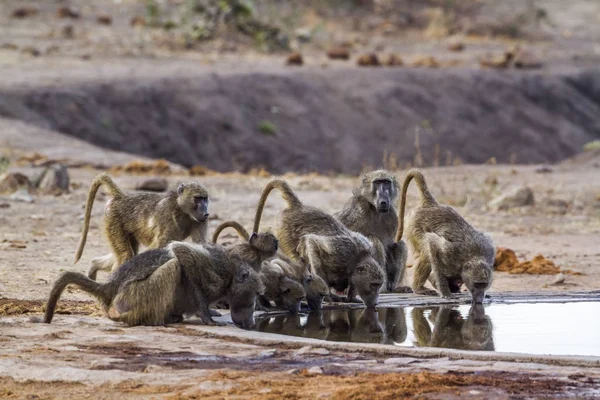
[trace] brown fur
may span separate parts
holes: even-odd
[[[117,187],[109,176],[104,173],[97,176],[92,182],[86,203],[85,216],[81,239],[75,257],[75,263],[80,259],[86,242],[94,199],[99,187],[103,186],[111,198],[107,203],[105,211],[104,230],[113,254],[94,259],[88,274],[91,279],[95,279],[98,270],[113,270],[137,254],[140,244],[150,249],[164,247],[172,240],[183,240],[191,236],[193,241],[199,243],[207,241],[208,198],[207,189],[201,184],[190,182],[180,184],[177,191],[165,194],[147,193],[137,193],[127,194]]]
[[[227,299],[231,305],[232,320],[238,325],[246,328],[254,325],[253,312],[256,298],[264,289],[257,274],[248,266],[234,259],[230,258],[223,247],[207,244],[203,245],[180,242],[173,242],[166,248],[148,250],[135,256],[115,271],[106,283],[100,284],[80,273],[66,272],[55,282],[46,306],[44,322],[48,323],[52,321],[56,305],[63,291],[69,284],[73,284],[98,298],[109,318],[131,325],[162,325],[183,320],[184,315],[198,314],[205,324],[216,324],[211,317],[209,305],[222,299]]]
[[[416,294],[431,294],[424,286],[431,273],[440,297],[453,298],[453,289],[459,281],[464,283],[471,294],[474,302],[478,303],[482,302],[487,288],[491,285],[493,265],[495,256],[495,246],[490,236],[474,228],[451,207],[438,204],[428,189],[423,173],[415,168],[407,173],[402,188],[398,235],[396,239],[400,240],[403,232],[406,194],[410,181],[415,178],[419,192],[419,204],[412,211],[408,218],[407,238],[412,248],[416,261],[414,265],[413,289]]]
[[[301,301],[306,294],[302,284],[290,277],[282,267],[274,260],[264,261],[261,271],[261,279],[265,287],[265,292],[261,299],[262,306],[269,310],[272,300],[279,307],[283,307],[293,314],[299,311]]]
[[[392,292],[396,291],[411,292],[409,287],[397,287],[403,280],[408,253],[406,245],[403,240],[393,241],[396,233],[398,224],[398,216],[396,206],[398,195],[398,183],[395,175],[385,170],[376,170],[364,174],[361,178],[361,185],[353,191],[353,196],[339,213],[335,215],[347,228],[367,236],[376,249],[375,258],[381,265],[385,265],[386,275],[386,292]]]
[[[372,256],[373,247],[366,237],[361,234],[349,230],[340,222],[332,216],[319,209],[303,205],[296,195],[285,181],[276,179],[268,183],[263,191],[257,207],[254,230],[258,231],[263,209],[269,193],[277,188],[288,205],[280,214],[277,233],[283,252],[296,262],[305,261],[309,264],[311,271],[322,277],[329,286],[341,291],[349,288],[348,300],[353,300],[356,291],[367,306],[371,307],[376,305],[380,288],[385,278],[381,267]]]

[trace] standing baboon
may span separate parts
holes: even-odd
[[[110,271],[129,260],[138,252],[140,244],[152,249],[164,247],[172,240],[183,240],[190,236],[194,242],[202,243],[207,241],[207,226],[209,198],[207,189],[203,185],[193,182],[181,183],[176,191],[165,194],[149,193],[124,193],[107,174],[103,173],[95,178],[90,187],[86,203],[84,224],[81,239],[75,257],[75,263],[80,259],[86,242],[94,199],[100,186],[104,186],[110,197],[105,207],[104,230],[113,253],[93,260],[88,276],[95,281],[98,270]]]
[[[346,227],[353,231],[359,232],[369,238],[377,250],[377,260],[381,265],[385,265],[386,277],[386,283],[385,287],[387,292],[411,292],[410,287],[397,287],[403,279],[408,254],[407,247],[404,241],[394,242],[398,224],[398,217],[396,207],[396,203],[398,196],[398,183],[395,175],[385,170],[377,170],[364,174],[361,178],[361,186],[353,190],[353,196],[340,212],[335,215]]]
[[[250,236],[242,225],[235,221],[226,221],[217,227],[212,238],[213,243],[217,242],[219,235],[225,228],[231,227],[236,230],[243,241],[226,248],[231,257],[237,257],[252,267],[256,272],[260,272],[263,261],[276,255],[278,248],[278,241],[275,236],[269,233],[254,233]]]
[[[482,303],[486,290],[491,285],[493,267],[495,256],[495,246],[491,237],[487,234],[475,229],[451,207],[438,204],[428,189],[423,173],[416,169],[411,169],[406,175],[402,188],[397,241],[401,239],[403,231],[406,194],[410,180],[416,179],[420,199],[418,205],[408,217],[407,239],[410,243],[416,260],[414,265],[413,290],[419,294],[430,294],[429,290],[425,289],[424,285],[432,272],[435,285],[441,297],[453,298],[453,291],[459,288],[461,282],[465,284],[475,303]]]
[[[277,233],[283,251],[296,262],[304,260],[310,265],[311,271],[322,277],[329,286],[340,292],[348,288],[348,300],[353,302],[356,292],[367,307],[373,307],[377,304],[379,292],[385,278],[381,267],[372,255],[373,246],[364,235],[351,231],[332,216],[316,208],[303,205],[296,195],[285,181],[277,179],[268,183],[263,191],[257,207],[254,230],[258,230],[263,209],[269,193],[277,187],[288,206],[280,214]]]
[[[261,269],[269,268],[271,270],[263,276],[270,275],[276,276],[279,278],[268,282],[264,282],[266,286],[265,295],[261,302],[266,307],[266,301],[274,301],[277,303],[278,297],[274,294],[287,292],[287,299],[282,303],[288,303],[293,300],[294,296],[299,295],[296,285],[293,285],[288,279],[294,280],[303,286],[309,309],[314,310],[321,310],[323,298],[328,294],[328,287],[321,277],[311,274],[303,264],[295,262],[290,259],[281,252],[279,250],[273,259],[263,262]],[[221,232],[228,227],[235,229],[241,239],[248,241],[251,238],[245,228],[237,222],[233,221],[227,221],[218,226],[213,235],[212,241],[216,243]],[[241,258],[245,260],[249,260],[246,256]],[[273,257],[274,253],[270,256],[265,258]],[[263,249],[268,248],[263,245]],[[283,299],[279,299],[280,304]],[[233,246],[242,246],[239,244]]]
[[[98,298],[109,318],[130,325],[162,325],[183,320],[184,315],[197,314],[205,324],[214,325],[209,308],[210,304],[225,298],[229,303],[233,322],[240,327],[249,328],[254,325],[253,314],[256,298],[264,289],[257,273],[249,266],[230,258],[223,247],[207,244],[202,245],[179,242],[172,242],[167,248],[149,250],[133,257],[114,272],[105,284],[98,283],[78,272],[64,272],[54,285],[46,306],[44,322],[48,323],[52,321],[57,302],[67,285],[73,284]]]

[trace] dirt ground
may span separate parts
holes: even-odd
[[[303,201],[331,212],[341,209],[359,180],[355,173],[366,164],[343,170],[344,158],[358,162],[361,151],[369,151],[369,165],[383,164],[403,177],[405,160],[415,163],[414,123],[419,125],[425,164],[449,165],[424,169],[432,191],[439,201],[456,207],[473,225],[491,233],[497,245],[513,249],[521,262],[541,254],[569,273],[555,284],[556,276],[496,273],[490,292],[555,292],[600,289],[600,166],[597,153],[589,153],[539,171],[539,165],[519,165],[523,162],[561,159],[575,153],[585,141],[598,137],[597,75],[582,72],[598,63],[599,5],[593,0],[582,0],[569,8],[560,0],[540,0],[533,3],[548,13],[551,22],[527,22],[517,38],[490,34],[490,21],[511,22],[516,13],[528,12],[521,1],[479,2],[485,7],[458,9],[456,23],[470,34],[427,38],[427,14],[442,1],[407,2],[390,13],[385,8],[364,19],[342,10],[290,9],[289,34],[308,26],[314,36],[310,43],[292,44],[305,55],[306,67],[297,73],[284,65],[285,51],[270,55],[261,52],[255,40],[227,34],[212,41],[187,47],[180,39],[181,30],[167,31],[129,26],[131,17],[145,14],[144,1],[96,2],[75,1],[54,3],[10,0],[0,3],[0,153],[13,161],[10,170],[33,176],[42,170],[15,161],[34,151],[69,165],[72,192],[61,196],[33,195],[34,203],[22,203],[0,194],[0,398],[69,398],[264,399],[289,398],[392,399],[400,396],[437,399],[596,397],[600,395],[600,368],[596,365],[555,365],[551,363],[472,360],[439,355],[397,356],[380,351],[332,349],[298,353],[299,346],[275,340],[269,344],[221,335],[241,332],[232,326],[206,330],[195,321],[159,328],[126,328],[103,317],[97,304],[77,290],[66,290],[52,325],[31,322],[30,317],[39,316],[54,280],[65,270],[86,272],[91,260],[110,251],[101,232],[104,196],[99,193],[85,250],[79,263],[72,263],[82,224],[83,206],[91,179],[103,169],[142,157],[97,147],[84,140],[118,149],[131,141],[133,152],[156,156],[160,150],[215,170],[257,168],[251,174],[216,173],[190,178],[179,169],[167,178],[172,188],[181,179],[197,179],[209,188],[211,196],[210,231],[225,220],[237,220],[249,228],[260,191],[271,176],[259,166],[269,166],[274,171],[302,170],[341,171],[348,174],[285,174]],[[429,54],[442,61],[458,60],[463,64],[457,70],[356,71],[356,57],[369,51],[402,53],[409,62]],[[545,61],[540,73],[479,71],[478,58],[488,53],[497,55],[516,43],[528,48]],[[487,160],[497,150],[498,161],[508,161],[515,149],[528,155],[510,165],[463,165],[444,151],[465,148],[465,136],[444,136],[443,149],[435,150],[449,115],[466,126],[466,138],[492,126],[479,145],[469,148],[471,160]],[[231,126],[242,138],[237,162],[220,153],[212,163],[204,158],[204,148],[226,150],[222,118],[213,118],[217,109],[228,115],[234,105],[237,114]],[[151,130],[164,124],[189,134],[178,138],[160,131],[148,139],[144,130],[130,137],[130,119],[119,125],[111,119],[127,108],[117,101],[131,90],[135,93],[124,104],[136,103],[135,117]],[[517,185],[533,189],[535,205],[500,212],[487,206],[489,201]],[[312,161],[303,153],[284,153],[293,144],[308,142],[294,132],[298,129],[345,133],[328,138]],[[324,83],[322,87],[355,91],[348,103],[324,102],[313,81]],[[256,124],[267,117],[290,136],[260,136],[252,154],[248,145],[256,140]],[[308,102],[314,112],[325,111],[349,116],[339,125],[331,125],[326,114],[298,125],[285,123],[304,116]],[[354,131],[374,142],[394,144],[399,160],[372,147],[350,144]],[[282,108],[224,101],[252,95],[261,102],[286,89]],[[329,46],[352,41],[351,61],[331,61],[324,55]],[[262,227],[272,226],[283,203],[275,194],[265,208]],[[405,138],[393,136],[403,118],[391,114],[381,104],[403,109],[410,124]],[[117,184],[130,190],[150,175],[114,174]],[[245,74],[248,85],[229,92],[221,77]],[[197,127],[220,126],[206,145],[196,139]],[[9,15],[18,7],[39,7],[37,15],[19,20]],[[74,6],[81,18],[57,18],[56,7]],[[194,87],[211,92],[218,101],[199,102],[192,94]],[[419,84],[386,91],[386,84],[400,80],[408,82],[418,78]],[[449,51],[448,42],[459,39],[467,45],[464,52]],[[113,16],[112,26],[98,24],[95,17],[102,12]],[[178,96],[169,97],[170,79],[180,78]],[[509,129],[520,108],[532,111],[516,120],[523,129]],[[332,149],[347,149],[339,159],[325,160]],[[487,110],[490,119],[471,124],[470,118]],[[452,114],[445,107],[457,102],[443,93],[461,94]],[[274,77],[270,91],[252,92]],[[200,120],[187,119],[200,103]],[[409,211],[417,196],[411,188],[408,200]],[[98,112],[105,96],[115,100]],[[420,88],[437,83],[440,93]],[[269,1],[258,1],[258,7],[268,11]],[[495,109],[509,110],[495,120]],[[542,144],[557,136],[561,139],[542,148]],[[470,15],[477,24],[462,26]],[[180,139],[191,140],[183,146],[172,145]],[[369,121],[360,113],[372,109]],[[410,283],[413,272],[409,268],[405,283]],[[359,75],[358,88],[349,84]],[[395,1],[378,1],[383,8]],[[207,77],[208,90],[198,76]],[[486,102],[490,92],[497,103]],[[510,90],[519,91],[518,103]],[[298,93],[309,93],[299,102]]]

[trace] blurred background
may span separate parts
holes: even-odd
[[[441,166],[474,163],[530,164],[553,163],[574,157],[598,159],[600,141],[600,0],[315,0],[295,1],[273,0],[5,0],[0,3],[0,143],[5,147],[87,162],[91,161],[86,146],[72,137],[102,148],[167,160],[198,171],[248,171],[354,174],[373,167]],[[117,156],[104,152],[94,165],[117,163]]]

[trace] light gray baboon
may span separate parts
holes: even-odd
[[[386,283],[385,288],[387,292],[412,292],[411,288],[404,286],[397,287],[403,280],[408,252],[407,247],[404,241],[393,241],[397,231],[398,221],[397,211],[398,185],[395,175],[385,170],[375,170],[361,176],[361,185],[353,191],[353,196],[340,212],[334,215],[348,228],[367,236],[377,250],[377,260],[381,265],[385,265],[386,277]]]
[[[380,289],[385,279],[382,268],[372,256],[373,246],[364,235],[349,230],[339,221],[332,216],[317,208],[304,205],[284,180],[277,179],[268,183],[263,191],[257,207],[254,230],[258,230],[263,209],[269,193],[277,188],[288,205],[280,214],[277,232],[282,251],[296,262],[306,261],[310,266],[311,271],[322,277],[329,286],[340,292],[348,288],[348,300],[353,302],[357,293],[367,307],[374,307],[377,303]]]
[[[491,285],[493,267],[495,256],[495,244],[489,235],[474,228],[453,208],[438,204],[428,188],[422,172],[412,168],[407,174],[402,187],[399,227],[396,241],[400,240],[403,234],[406,194],[410,180],[415,179],[419,193],[419,204],[408,217],[407,239],[411,245],[415,259],[413,283],[413,291],[418,294],[431,294],[424,286],[432,271],[435,285],[441,297],[453,298],[453,290],[458,290],[462,281],[471,294],[473,302],[479,303],[483,301],[486,289]]]
[[[148,250],[133,257],[114,272],[106,283],[97,283],[80,273],[66,272],[55,282],[46,306],[44,322],[48,323],[52,321],[56,305],[63,291],[71,283],[98,298],[109,318],[131,325],[161,325],[182,321],[185,315],[197,314],[205,324],[217,324],[211,317],[209,305],[224,298],[229,302],[233,322],[243,328],[251,328],[254,324],[253,314],[256,298],[265,290],[257,273],[249,266],[231,258],[223,247],[210,244],[193,244],[182,242],[173,242],[165,248]]]
[[[112,250],[111,254],[93,260],[88,276],[95,281],[98,270],[112,271],[137,254],[140,244],[152,249],[164,247],[172,240],[183,240],[190,236],[195,243],[207,242],[207,226],[209,198],[208,191],[203,185],[193,182],[186,182],[179,185],[177,191],[164,194],[152,193],[124,193],[105,172],[95,178],[90,187],[86,203],[84,224],[82,234],[75,257],[75,263],[80,259],[86,242],[94,199],[99,188],[103,186],[110,196],[105,208],[104,231]]]

